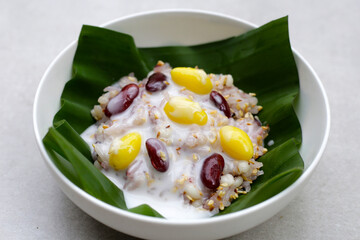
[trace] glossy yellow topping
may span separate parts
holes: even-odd
[[[172,97],[166,104],[164,108],[164,110],[167,116],[173,121],[182,124],[192,124],[205,125],[207,122],[208,118],[206,112],[201,109],[200,104],[189,99],[185,97],[182,97],[178,96],[176,97]]]
[[[182,86],[195,93],[200,94],[206,94],[210,93],[213,87],[212,83],[210,79],[203,69],[199,69],[187,67],[178,67],[173,69],[172,68],[171,74],[172,80],[176,83]]]
[[[134,159],[135,159],[139,152],[141,147],[141,136],[138,132],[134,132],[126,135],[121,138],[116,138],[112,143],[109,150],[109,162],[110,166],[116,170],[123,170],[127,168]]]
[[[221,145],[224,151],[230,156],[235,159],[240,160],[250,160],[253,156],[253,145],[248,135],[242,130],[236,127],[232,126],[225,126],[220,129],[220,137]]]

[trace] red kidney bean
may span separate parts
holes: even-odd
[[[160,72],[155,72],[149,77],[147,82],[145,86],[146,90],[150,92],[155,92],[160,91],[166,88],[167,86],[166,82],[165,84],[166,79],[166,75]]]
[[[210,97],[211,101],[213,101],[216,107],[224,113],[226,117],[230,118],[231,117],[231,113],[229,105],[225,98],[219,93],[215,91],[213,91],[210,93]]]
[[[166,172],[169,167],[169,157],[165,144],[156,138],[148,138],[146,142],[146,148],[151,161],[151,163],[156,170],[160,172]]]
[[[206,158],[203,164],[201,171],[201,175],[200,175],[202,183],[208,188],[213,190],[217,188],[220,184],[220,180],[221,176],[224,166],[224,158],[219,154],[215,153],[210,156]]]
[[[107,117],[110,117],[115,114],[120,113],[126,110],[132,103],[139,93],[139,87],[135,84],[131,83],[123,87],[119,93],[114,97],[110,99],[106,107],[104,112]]]

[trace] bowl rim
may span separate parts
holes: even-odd
[[[77,186],[62,174],[49,157],[43,144],[39,129],[37,113],[41,91],[51,70],[63,56],[70,49],[77,45],[78,40],[74,40],[60,52],[47,68],[38,86],[33,105],[33,124],[36,141],[42,156],[46,164],[59,178],[62,182],[83,198],[87,199],[90,203],[106,211],[112,212],[123,217],[131,218],[133,220],[141,221],[145,223],[187,226],[196,224],[202,225],[219,222],[223,220],[233,220],[242,216],[247,215],[253,212],[259,211],[276,202],[280,199],[294,191],[310,176],[318,164],[326,147],[330,131],[330,110],[328,98],[324,87],[315,71],[299,52],[292,48],[295,57],[299,58],[309,70],[314,77],[319,88],[325,104],[326,120],[325,132],[322,141],[321,145],[313,161],[296,181],[284,190],[272,197],[260,203],[245,209],[232,213],[209,218],[189,219],[175,219],[157,218],[134,213],[121,209],[106,203],[92,196]],[[114,19],[99,26],[105,28],[110,25],[125,20],[151,15],[174,13],[187,14],[195,14],[204,15],[212,17],[218,17],[244,24],[253,29],[258,27],[258,26],[245,20],[224,14],[205,10],[175,9],[163,9],[161,10],[156,10],[141,12]]]

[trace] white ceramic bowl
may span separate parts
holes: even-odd
[[[287,205],[302,189],[317,165],[324,150],[328,138],[330,125],[330,115],[328,101],[323,87],[316,74],[304,58],[294,51],[300,77],[300,95],[294,106],[302,126],[303,142],[300,151],[305,163],[305,169],[303,174],[294,184],[275,196],[257,205],[235,213],[207,219],[181,220],[170,220],[154,218],[127,212],[107,204],[93,197],[77,187],[58,170],[46,153],[42,140],[52,123],[52,119],[60,106],[60,96],[64,86],[71,76],[71,66],[77,44],[76,40],[62,51],[51,64],[44,75],[37,90],[34,106],[34,127],[38,145],[48,167],[63,191],[72,201],[84,211],[101,222],[117,230],[137,237],[155,239],[215,239],[227,237],[244,231],[265,221],[274,215]],[[178,10],[166,10],[138,14],[114,20],[103,25],[103,27],[131,34],[135,39],[137,45],[141,47],[160,46],[172,44],[179,44],[186,45],[203,43],[222,39],[243,33],[257,26],[242,20],[219,14],[200,11]]]

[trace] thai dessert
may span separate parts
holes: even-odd
[[[90,146],[95,166],[99,169],[124,192],[128,207],[136,206],[140,203],[147,203],[167,218],[178,217],[204,217],[213,215],[231,204],[241,194],[247,194],[251,189],[251,183],[264,173],[261,169],[262,163],[255,160],[267,152],[263,142],[269,131],[269,126],[263,126],[257,115],[262,108],[258,105],[255,93],[246,93],[234,86],[232,76],[224,74],[208,74],[203,70],[196,67],[178,67],[172,68],[170,64],[159,61],[145,79],[139,80],[132,74],[123,77],[113,85],[105,88],[104,94],[98,98],[99,105],[95,105],[91,113],[97,122],[91,126],[81,136]]]

